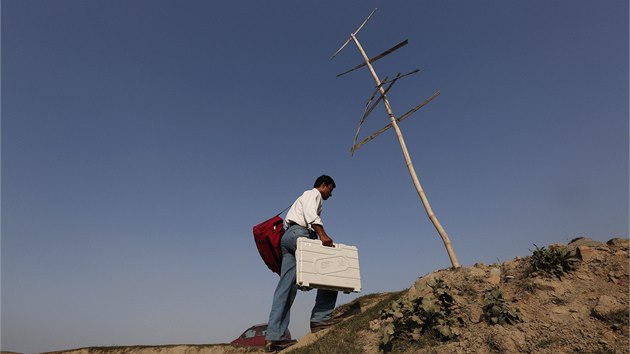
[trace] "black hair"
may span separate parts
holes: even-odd
[[[325,175],[320,175],[316,180],[314,184],[314,188],[317,188],[323,184],[330,185],[328,184],[332,184],[334,189],[335,187],[336,189],[336,185],[332,177]]]

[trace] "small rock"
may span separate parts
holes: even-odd
[[[602,251],[594,249],[588,246],[578,246],[577,249],[577,255],[582,261],[587,262],[594,260],[605,260],[606,256]]]
[[[526,341],[524,333],[517,331],[509,331],[502,326],[493,326],[490,330],[490,335],[493,340],[497,350],[504,353],[516,353],[521,352],[521,349],[526,347]]]
[[[608,276],[609,281],[613,282],[612,283],[617,285],[619,282],[619,281],[618,277],[609,273]]]
[[[532,280],[532,284],[536,287],[536,289],[543,291],[547,291],[552,293],[556,291],[557,289],[557,283],[553,281],[546,279],[537,278]]]
[[[612,297],[607,295],[603,295],[598,298],[597,305],[592,309],[593,314],[598,318],[602,319],[606,319],[610,313],[626,309],[625,306],[619,302],[619,301]]]
[[[477,267],[472,267],[467,269],[467,275],[471,276],[472,277],[484,277],[486,274],[485,270],[481,269]]]
[[[586,281],[591,281],[593,278],[588,275],[589,274],[583,273],[577,273],[576,276],[578,279]]]
[[[612,249],[617,250],[623,250],[628,251],[630,244],[630,240],[626,238],[613,238],[607,242],[607,245],[611,247]]]
[[[510,260],[503,263],[503,269],[505,269],[507,271],[513,270],[518,268],[519,266],[519,261],[515,260]]]
[[[591,238],[585,237],[578,237],[570,242],[567,246],[569,250],[574,250],[578,247],[581,246],[585,246],[593,248],[604,246],[606,245],[605,243],[592,240]]]
[[[616,338],[615,334],[611,331],[605,331],[607,332],[603,333],[603,340],[605,340],[608,342],[614,342]]]
[[[500,283],[501,277],[501,270],[498,268],[491,268],[489,277],[487,278],[487,282],[491,284],[497,285]]]
[[[381,322],[377,319],[369,322],[369,326],[370,330],[374,331],[378,331],[381,327]]]

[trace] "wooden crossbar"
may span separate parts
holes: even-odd
[[[390,54],[396,50],[401,48],[408,44],[408,40],[404,40],[393,47],[372,58],[369,59],[369,63],[372,63]],[[344,72],[337,75],[335,77],[339,77],[346,74],[366,66],[368,64],[365,62],[362,63]]]
[[[370,19],[377,9],[375,8],[370,14],[353,34],[354,35],[358,34],[358,33],[363,27]],[[352,39],[352,37],[349,37],[347,41],[332,55],[331,60],[349,44]]]
[[[434,99],[435,98],[440,95],[440,91],[436,91],[433,95],[428,98],[423,102],[417,106],[413,108],[404,114],[400,117],[396,119],[397,124],[398,123],[407,118]],[[390,123],[384,127],[380,129],[376,132],[363,140],[357,144],[355,143],[351,149],[351,153],[352,155],[355,151],[366,143],[372,140],[376,137],[392,127],[392,123]]]

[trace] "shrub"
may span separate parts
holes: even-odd
[[[537,275],[539,272],[550,276],[554,276],[559,279],[567,273],[576,269],[579,260],[567,250],[561,247],[551,247],[547,249],[544,247],[540,248],[534,244],[536,248],[529,260],[529,266],[528,273],[531,275]]]
[[[490,324],[494,325],[496,324],[503,325],[507,324],[512,325],[524,321],[524,319],[518,309],[513,308],[507,304],[499,287],[495,286],[485,292],[483,299],[484,303],[483,310],[483,318]]]
[[[456,338],[459,334],[456,325],[464,324],[461,318],[454,319],[453,312],[455,304],[450,288],[443,281],[438,279],[433,283],[426,284],[432,289],[430,295],[413,299],[401,299],[393,303],[390,308],[381,311],[381,318],[386,324],[381,328],[382,340],[380,346],[382,350],[391,350],[393,341],[420,342],[424,336],[441,341],[445,341]]]

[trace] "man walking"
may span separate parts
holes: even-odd
[[[282,259],[280,279],[274,293],[272,306],[269,318],[266,337],[265,352],[272,352],[279,351],[292,345],[297,342],[283,337],[289,325],[291,307],[297,293],[296,278],[296,260],[295,255],[298,237],[305,237],[313,239],[319,238],[324,246],[333,246],[333,241],[324,229],[320,216],[322,208],[322,202],[332,196],[333,190],[336,186],[334,181],[330,176],[322,175],[316,179],[313,189],[307,190],[293,203],[286,216],[285,224],[286,230],[281,240]],[[337,291],[318,289],[315,303],[311,315],[311,331],[315,332],[329,327],[339,322],[331,317],[336,303]]]

